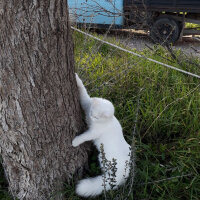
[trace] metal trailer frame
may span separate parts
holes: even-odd
[[[135,12],[139,14],[143,12],[146,14],[142,20],[142,27],[139,27],[139,29],[148,30],[151,32],[151,26],[153,26],[159,19],[159,23],[161,23],[161,19],[163,19],[163,23],[165,22],[166,24],[166,19],[173,21],[179,26],[177,26],[179,33],[179,34],[178,38],[171,42],[175,42],[177,39],[182,40],[182,36],[185,35],[200,35],[200,30],[190,29],[186,29],[185,27],[185,23],[187,22],[191,23],[198,24],[200,25],[200,0],[161,0],[163,1],[157,0],[124,0],[124,9],[125,19],[124,24],[131,27],[135,26],[134,19],[136,15],[134,17],[133,13]],[[138,24],[138,20],[136,20],[137,22]]]
[[[76,22],[77,25],[85,26],[90,28],[107,29],[107,28],[114,29],[120,29],[124,28],[129,29],[134,29],[150,31],[151,36],[156,40],[154,32],[158,29],[158,26],[163,26],[162,31],[166,33],[165,26],[170,26],[175,29],[169,39],[171,39],[168,41],[173,43],[179,39],[182,39],[182,35],[196,35],[200,34],[200,30],[188,29],[185,28],[185,23],[188,22],[198,24],[200,24],[200,0],[115,0],[112,2],[116,2],[116,9],[109,5],[109,0],[68,0],[69,8],[77,7],[76,11],[80,17]],[[116,10],[122,13],[121,16],[105,16],[109,13],[115,13]],[[88,16],[84,18],[80,15],[84,13],[84,14]],[[99,10],[98,6],[102,6],[102,11]],[[108,13],[105,12],[107,8]],[[94,5],[95,1],[97,6]],[[97,9],[96,13],[94,9]],[[89,17],[93,15],[93,18]]]

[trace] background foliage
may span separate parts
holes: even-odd
[[[82,79],[88,90],[91,95],[106,98],[113,102],[116,110],[115,114],[121,123],[126,140],[131,144],[133,137],[133,129],[138,107],[137,103],[139,98],[139,109],[135,141],[136,155],[135,183],[129,199],[175,200],[177,199],[198,200],[200,195],[200,122],[200,81],[196,78],[191,77],[145,60],[120,51],[92,39],[87,38],[81,34],[74,32],[76,70]],[[171,52],[160,46],[155,46],[152,50],[146,49],[141,52],[144,55],[185,70],[192,72],[196,74],[200,74],[200,70],[199,59],[192,57],[186,57],[181,51]],[[94,176],[100,173],[96,157],[97,153],[96,151],[91,156],[89,164],[89,170],[85,176]],[[119,191],[111,191],[108,195],[108,199],[123,199],[128,189],[122,187]],[[66,185],[65,193],[68,199],[77,200],[81,199],[74,194],[74,188],[75,182],[70,185]],[[2,175],[3,173],[1,168],[0,187],[0,199],[9,199],[8,195],[5,189],[6,185]],[[110,41],[116,44],[121,45],[117,40],[106,38]],[[98,199],[106,199],[102,194]]]

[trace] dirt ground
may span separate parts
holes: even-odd
[[[122,42],[122,43],[131,48],[141,51],[145,48],[151,48],[155,45],[154,44],[148,34],[142,31],[121,31],[119,32],[112,32],[108,35],[112,36],[112,35],[116,37],[118,41]],[[196,56],[200,57],[200,35],[194,37],[191,35],[188,36],[183,36],[182,41],[178,41],[174,44],[173,48],[177,49],[181,49],[186,55]]]

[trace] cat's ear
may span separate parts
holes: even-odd
[[[101,117],[106,118],[112,118],[114,114],[114,110],[107,110],[109,111],[105,111],[103,112]]]
[[[102,114],[102,117],[105,118],[111,118],[112,115],[109,113],[106,112]]]

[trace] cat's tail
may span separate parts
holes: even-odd
[[[76,187],[76,192],[79,196],[86,197],[93,197],[101,194],[104,189],[103,184],[103,180],[102,176],[96,176],[98,177],[84,179],[80,181]],[[109,186],[110,185],[106,186],[106,190],[110,190]]]

